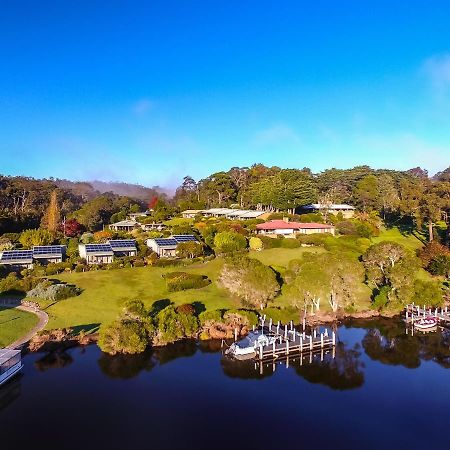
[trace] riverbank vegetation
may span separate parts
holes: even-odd
[[[404,172],[371,169],[364,166],[346,170],[331,169],[315,175],[306,169],[297,170],[255,165],[250,168],[234,168],[196,182],[187,176],[172,200],[152,190],[147,204],[140,198],[97,192],[82,183],[3,177],[1,186],[0,250],[29,248],[33,245],[56,243],[67,246],[67,261],[10,273],[0,266],[0,295],[33,298],[50,316],[47,328],[70,328],[76,331],[97,329],[100,324],[106,342],[132,342],[132,346],[154,345],[193,335],[219,335],[222,326],[229,335],[230,317],[225,312],[244,308],[261,311],[276,320],[290,318],[298,320],[304,313],[334,317],[368,311],[394,314],[411,301],[437,306],[448,300],[448,279],[450,272],[449,228],[446,221],[450,212],[450,192],[449,169],[431,178],[420,168]],[[333,224],[336,234],[298,235],[292,238],[262,236],[255,233],[259,219],[241,221],[199,215],[189,218],[177,217],[180,210],[213,207],[263,208],[269,218]],[[117,258],[112,264],[88,265],[78,254],[78,243],[100,242],[121,237],[137,239],[137,256]],[[145,239],[174,234],[194,234],[199,242],[179,244],[176,258],[160,258],[147,247]],[[137,223],[151,224],[158,221],[158,228],[145,231],[139,227],[128,233],[102,229],[104,224],[124,219],[146,207],[150,210],[136,218]],[[329,212],[330,204],[348,201],[358,208],[353,218]],[[145,323],[123,312],[132,300],[141,302]],[[322,213],[301,213],[300,205],[319,201]],[[202,322],[202,314],[221,315],[218,327]]]

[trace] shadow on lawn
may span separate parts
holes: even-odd
[[[100,327],[100,323],[91,323],[89,324],[79,325],[72,327],[73,333],[74,335],[78,335],[82,331],[87,334],[97,333]]]

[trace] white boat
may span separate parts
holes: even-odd
[[[437,327],[438,319],[432,316],[428,317],[423,318],[416,320],[418,321],[414,321],[414,325],[415,329],[422,331],[429,331]]]
[[[249,333],[246,337],[239,341],[234,343],[227,349],[226,354],[233,357],[237,359],[245,359],[254,357],[257,351],[260,346],[266,346],[270,345],[277,340],[276,336],[267,335],[258,330]]]
[[[14,376],[19,373],[23,366],[21,359],[21,350],[4,349],[0,349],[0,386],[5,383]]]

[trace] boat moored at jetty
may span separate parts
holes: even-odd
[[[0,386],[5,383],[14,376],[19,373],[23,366],[21,359],[21,350],[5,349],[0,349]]]
[[[246,359],[254,357],[256,353],[260,346],[267,346],[273,344],[276,340],[278,336],[265,334],[262,330],[256,330],[250,332],[246,337],[239,341],[234,343],[227,349],[226,354],[233,357],[237,359]]]
[[[431,331],[437,328],[438,320],[436,317],[428,317],[419,319],[413,323],[415,329],[422,331]]]

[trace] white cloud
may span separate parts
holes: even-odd
[[[438,95],[445,95],[450,88],[450,53],[445,54],[432,56],[423,63],[422,69],[424,73],[429,79],[433,88]]]
[[[292,128],[287,125],[282,123],[278,123],[256,133],[253,139],[253,144],[260,146],[277,146],[275,145],[290,143],[299,145],[301,142],[301,138]]]
[[[134,103],[132,109],[134,113],[138,115],[142,115],[148,112],[154,108],[155,106],[155,102],[147,98],[143,98]]]

